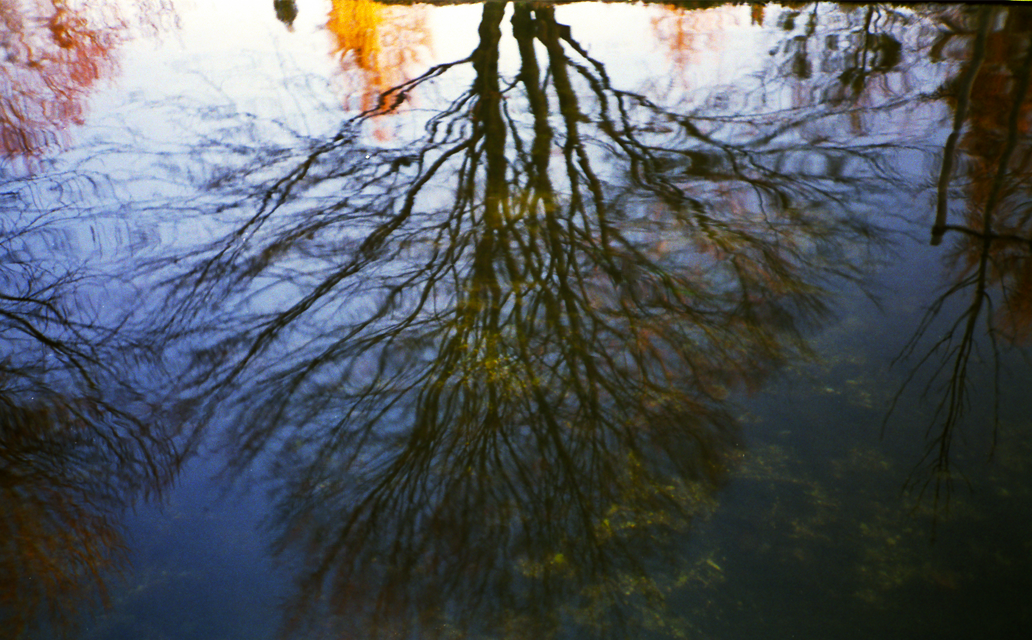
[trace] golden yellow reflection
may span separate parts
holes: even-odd
[[[408,71],[423,59],[430,42],[425,6],[390,6],[369,0],[333,0],[327,27],[334,37],[334,53],[339,56],[344,73],[346,108],[364,111],[377,110],[383,113],[393,112],[399,104],[379,104],[379,97],[385,90],[403,83],[409,78]]]

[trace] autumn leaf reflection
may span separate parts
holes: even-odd
[[[572,617],[597,637],[623,637],[628,629],[660,624],[669,636],[681,634],[674,613],[656,614],[683,575],[681,547],[696,518],[706,515],[737,453],[737,429],[728,400],[734,392],[758,389],[779,367],[806,353],[805,334],[826,315],[826,284],[856,277],[863,260],[850,243],[872,248],[878,234],[840,205],[850,181],[792,172],[782,160],[795,152],[762,139],[732,142],[702,130],[695,117],[613,85],[603,62],[591,56],[547,5],[486,3],[471,55],[436,67],[381,94],[386,105],[423,86],[453,92],[412,142],[394,150],[364,143],[373,110],[345,123],[337,136],[300,151],[261,155],[239,174],[233,207],[248,213],[238,228],[193,255],[187,272],[171,279],[164,330],[201,342],[185,392],[209,404],[212,420],[229,415],[224,443],[239,473],[257,460],[270,461],[278,505],[272,521],[283,558],[301,558],[296,593],[287,610],[288,631],[308,634],[443,637],[483,633],[551,637]],[[520,67],[510,78],[498,66],[507,10]]]
[[[656,40],[664,46],[676,72],[685,88],[690,88],[687,74],[716,67],[720,60],[713,57],[735,39],[735,30],[743,27],[746,22],[747,7],[728,5],[703,8],[696,6],[685,7],[674,5],[663,5],[652,21],[653,32]],[[763,5],[753,5],[749,14],[748,22],[762,24]]]
[[[340,57],[349,94],[346,99],[346,107],[365,111],[378,107],[377,100],[381,93],[404,82],[410,69],[419,62],[429,44],[429,37],[425,21],[425,8],[419,6],[389,5],[371,0],[333,0],[326,27],[335,37],[335,53]]]
[[[160,1],[141,1],[132,6],[132,11],[126,11],[128,4],[111,1],[91,5],[63,0],[0,0],[0,21],[4,25],[0,37],[0,126],[0,151],[6,159],[16,158],[28,163],[48,150],[66,143],[66,131],[69,126],[83,123],[89,94],[102,79],[111,76],[117,68],[116,49],[129,37],[130,29],[144,28],[151,32],[163,27],[174,14],[170,6]]]

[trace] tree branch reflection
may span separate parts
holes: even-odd
[[[37,632],[52,638],[71,633],[84,609],[108,602],[108,583],[127,568],[120,515],[140,500],[160,493],[176,475],[180,459],[167,426],[157,418],[155,404],[127,371],[135,358],[146,357],[146,348],[129,340],[120,327],[100,321],[77,292],[97,284],[90,276],[65,268],[48,256],[50,242],[60,233],[42,217],[28,215],[32,208],[17,189],[4,194],[0,215],[4,225],[0,237],[0,624],[6,637],[20,638]]]
[[[508,78],[499,57],[506,3],[486,3],[477,46],[468,58],[442,65],[381,95],[381,106],[348,123],[334,140],[317,143],[301,158],[268,153],[243,174],[238,209],[251,211],[236,229],[194,256],[189,273],[172,283],[170,331],[202,341],[188,386],[210,406],[210,424],[220,424],[235,472],[258,461],[270,463],[279,501],[273,520],[280,555],[300,558],[299,589],[288,610],[288,629],[332,634],[441,636],[489,631],[548,638],[571,616],[591,628],[593,636],[615,636],[665,618],[650,615],[679,578],[680,548],[695,518],[707,512],[735,456],[738,435],[727,398],[734,390],[755,389],[785,362],[805,353],[805,330],[827,314],[825,283],[855,276],[863,259],[849,254],[848,242],[872,243],[876,234],[841,205],[840,185],[786,170],[766,142],[731,143],[703,132],[690,116],[614,87],[602,63],[589,55],[548,7],[517,4],[510,9],[520,69]],[[424,120],[416,142],[396,149],[365,145],[362,127],[394,99],[449,74],[469,79],[464,89]]]
[[[972,56],[958,83],[954,127],[945,145],[937,193],[936,219],[932,229],[932,245],[939,245],[948,231],[956,234],[956,241],[944,260],[956,274],[955,281],[931,305],[896,362],[912,360],[923,350],[894,400],[892,410],[907,387],[920,375],[927,375],[923,391],[938,398],[927,429],[927,442],[923,457],[908,479],[907,488],[915,491],[918,505],[930,490],[934,513],[947,509],[956,474],[953,445],[971,405],[974,366],[983,358],[981,348],[987,348],[993,388],[992,448],[998,437],[1002,347],[1020,341],[1029,336],[1029,286],[1032,269],[1032,229],[1022,203],[1028,200],[1024,183],[1030,170],[1023,131],[1028,117],[1028,93],[1032,67],[1032,54],[1017,64],[1009,52],[1015,47],[1027,47],[1031,31],[1021,13],[1009,14],[1004,29],[992,34],[995,9],[979,9]],[[964,224],[948,224],[949,189],[958,139],[966,155],[968,203]],[[924,340],[943,315],[967,295],[970,302],[960,303],[959,313],[928,348]],[[983,97],[972,102],[972,92]],[[998,107],[1009,102],[1008,110]],[[970,128],[961,135],[964,124]]]

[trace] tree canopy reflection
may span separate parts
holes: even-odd
[[[279,500],[272,520],[281,554],[302,559],[297,593],[289,605],[288,628],[333,634],[443,636],[482,632],[546,638],[571,621],[590,626],[597,637],[657,624],[677,636],[675,617],[653,615],[679,578],[680,546],[694,519],[706,513],[735,456],[738,437],[728,394],[757,388],[786,361],[805,352],[805,331],[827,313],[825,285],[856,274],[877,234],[843,205],[851,182],[789,169],[795,146],[779,147],[763,137],[731,140],[706,133],[691,115],[614,86],[603,63],[589,54],[550,7],[486,3],[474,51],[383,92],[377,105],[301,155],[270,151],[240,174],[240,200],[225,208],[246,220],[194,256],[187,274],[172,281],[164,329],[201,342],[187,388],[208,404],[237,471],[260,459],[270,464]],[[466,83],[418,126],[414,140],[396,148],[367,144],[363,127],[417,90],[457,81]],[[519,67],[507,75],[498,56],[508,9]]]
[[[334,52],[341,60],[346,89],[345,104],[353,103],[363,110],[372,108],[382,92],[406,80],[407,70],[422,57],[428,42],[425,8],[420,6],[388,6],[372,0],[333,0],[326,27],[334,36]]]

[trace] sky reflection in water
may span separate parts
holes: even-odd
[[[277,2],[263,12],[224,4],[23,2],[2,3],[0,254],[0,624],[24,638],[655,637],[1001,637],[1031,624],[1029,337],[1032,330],[1032,227],[1027,189],[1031,13],[1019,6],[753,5],[383,5],[369,1]]]

